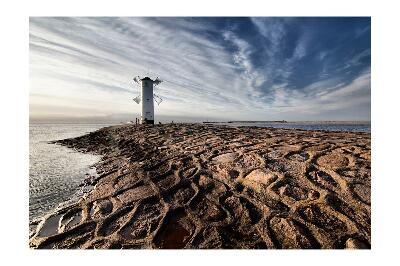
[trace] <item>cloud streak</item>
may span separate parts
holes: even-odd
[[[224,119],[267,120],[359,119],[368,120],[370,115],[370,40],[369,19],[349,18],[347,22],[340,19],[260,18],[146,18],[50,18],[32,17],[30,21],[30,117],[57,114],[73,116],[93,116],[140,112],[140,107],[132,101],[138,91],[131,79],[136,75],[144,75],[149,71],[165,80],[157,90],[164,100],[156,110],[156,114],[171,115],[199,116]],[[328,31],[333,35],[338,34],[345,23],[347,30],[333,44],[330,35],[324,35]],[[362,110],[360,115],[353,116],[355,108]]]

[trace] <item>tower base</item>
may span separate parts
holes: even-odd
[[[142,124],[154,124],[154,120],[150,120],[144,119],[146,120],[142,120],[141,123]]]

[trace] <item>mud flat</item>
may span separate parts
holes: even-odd
[[[369,133],[312,131],[246,127],[233,127],[204,124],[170,124],[153,126],[139,125],[123,125],[104,128],[81,137],[55,142],[80,151],[103,155],[101,161],[96,166],[97,176],[87,181],[95,187],[76,203],[58,209],[41,220],[32,234],[29,243],[32,248],[136,249],[147,248],[183,248],[196,249],[233,248],[248,249],[271,248],[317,249],[370,248],[371,238],[371,174],[370,165],[371,157]]]

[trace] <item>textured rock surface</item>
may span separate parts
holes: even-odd
[[[78,138],[61,140],[56,143],[79,150],[103,155],[102,161],[96,165],[98,175],[94,181],[95,187],[75,204],[61,208],[43,218],[30,237],[30,246],[34,248],[298,248],[370,248],[370,214],[370,133],[327,132],[257,128],[240,128],[195,124],[148,125],[124,125],[105,128]]]

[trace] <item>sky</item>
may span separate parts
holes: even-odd
[[[371,21],[369,17],[215,17],[40,17],[31,17],[29,21],[30,104],[29,109],[31,120],[62,119],[84,119],[91,120],[124,119],[133,120],[140,115],[140,106],[131,100],[139,94],[139,86],[132,81],[135,76],[159,77],[164,81],[154,90],[164,101],[159,105],[155,104],[155,119],[162,117],[180,117],[195,121],[246,120],[285,120],[292,121],[331,120],[358,120],[369,121],[371,114]]]

